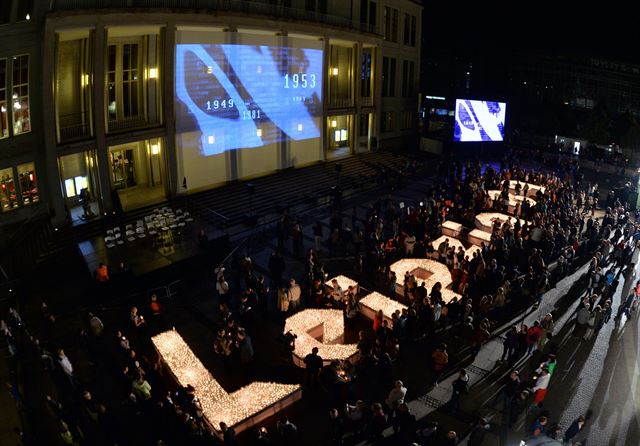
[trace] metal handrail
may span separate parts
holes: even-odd
[[[224,221],[227,222],[229,221],[229,218],[218,212],[209,208],[210,207],[203,207],[203,210],[209,213],[214,215],[217,218],[219,218]]]
[[[230,218],[217,211],[205,206],[199,204],[189,196],[186,196],[184,202],[185,208],[189,209],[193,214],[205,221],[212,224],[222,231],[226,233],[227,231]]]

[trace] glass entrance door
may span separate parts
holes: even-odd
[[[110,163],[113,187],[118,190],[136,186],[135,161],[133,149],[125,148],[123,149],[113,149],[109,151]]]
[[[164,186],[164,174],[162,152],[162,138],[137,141],[109,147],[109,162],[111,186],[117,193],[122,209],[126,211],[162,201],[166,198]]]
[[[59,171],[62,191],[64,196],[68,219],[73,223],[77,223],[91,218],[96,217],[100,214],[100,202],[101,198],[99,192],[97,171],[96,154],[94,150],[83,152],[62,156],[58,158]]]

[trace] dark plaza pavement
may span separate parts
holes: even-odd
[[[528,323],[554,309],[560,346],[557,371],[552,380],[543,410],[549,411],[551,422],[559,422],[563,430],[579,415],[591,409],[594,415],[579,438],[587,437],[589,445],[622,445],[637,446],[640,442],[638,419],[638,323],[637,316],[615,328],[613,319],[589,342],[570,339],[576,297],[584,287],[580,280],[585,270],[584,266],[546,294],[539,309],[525,315],[514,315],[514,321]],[[446,339],[453,352],[450,359],[451,373],[463,365],[469,369],[472,378],[470,394],[463,399],[460,412],[452,417],[445,404],[450,396],[451,376],[434,389],[430,376],[430,352],[439,339],[424,339],[407,347],[394,367],[394,374],[403,380],[408,389],[407,399],[421,426],[428,420],[439,420],[441,430],[455,429],[460,435],[466,433],[480,416],[490,417],[492,426],[484,446],[518,444],[538,412],[532,408],[527,418],[516,425],[517,432],[502,428],[500,407],[493,409],[489,404],[499,390],[495,382],[509,371],[505,366],[497,366],[496,361],[502,353],[500,338],[495,338],[484,347],[472,365],[464,348],[465,341],[442,333],[437,337]],[[211,275],[200,269],[183,272],[183,289],[177,300],[168,303],[170,324],[180,332],[191,347],[229,392],[255,379],[300,383],[302,372],[291,364],[278,338],[282,324],[274,313],[257,320],[254,333],[256,360],[253,368],[236,373],[224,365],[212,351],[217,304]],[[80,329],[80,319],[101,302],[87,277],[81,276],[81,259],[65,259],[64,265],[30,285],[30,298],[22,309],[23,316],[41,337],[47,333],[39,321],[39,303],[44,300],[61,316],[53,335],[75,363],[81,383],[100,380],[101,386],[90,388],[96,397],[114,408],[120,403],[118,385],[108,371],[90,366],[86,354],[75,346],[74,338]],[[312,398],[306,398],[283,412],[299,427],[306,444],[325,444],[328,440],[328,417],[325,406]],[[29,359],[25,366],[29,389],[26,397],[35,408],[32,419],[38,419],[38,429],[55,437],[56,427],[42,401],[42,395],[54,391],[50,376],[41,370],[38,360]],[[108,334],[127,323],[130,300],[108,296],[100,313]],[[255,234],[243,248],[249,250],[259,272],[265,272],[268,257],[277,244],[276,239]],[[324,260],[329,274],[355,275],[352,259],[343,256]],[[413,182],[391,194],[394,199],[420,201],[425,180]],[[303,265],[286,253],[286,276],[302,277]],[[307,218],[304,226],[305,248],[312,246],[311,225],[316,218]],[[614,303],[614,313],[630,285],[621,280]],[[535,358],[518,365],[525,376],[539,361]],[[357,210],[361,219],[369,202],[359,198]],[[345,222],[350,222],[352,203],[345,203]],[[398,444],[389,429],[384,444]],[[266,423],[271,432],[275,432],[273,419]],[[317,216],[326,223],[329,216],[326,212]],[[380,389],[380,399],[385,397],[389,389]],[[246,442],[251,434],[243,434],[239,440]],[[369,322],[363,319],[359,326],[368,326]],[[3,416],[0,425],[12,419]]]

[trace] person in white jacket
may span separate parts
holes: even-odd
[[[412,234],[408,234],[405,238],[404,242],[405,252],[408,257],[413,256],[414,248],[416,241],[416,237]]]
[[[550,380],[551,376],[548,371],[547,367],[543,367],[540,371],[540,375],[539,375],[533,388],[534,396],[534,404],[541,408],[542,402],[546,396],[547,390]]]
[[[397,380],[394,384],[394,388],[390,392],[386,400],[386,404],[390,409],[395,411],[398,406],[403,403],[407,392],[407,388],[403,386],[403,381]]]
[[[75,387],[74,369],[73,366],[68,358],[65,354],[63,349],[58,349],[58,362],[62,370],[69,380],[72,386]]]
[[[293,312],[297,311],[300,306],[301,289],[294,278],[290,279],[290,284],[288,292],[289,304],[289,309]]]

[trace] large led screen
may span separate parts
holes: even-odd
[[[506,112],[506,103],[500,102],[471,100],[465,99],[456,99],[454,134],[454,142],[504,141],[504,131]]]
[[[233,149],[260,148],[286,140],[299,141],[319,138],[322,112],[322,73],[323,51],[318,49],[271,45],[239,44],[186,43],[176,45],[176,77],[175,81],[177,104],[176,124],[178,133],[199,131],[200,155],[206,157],[220,154]]]

